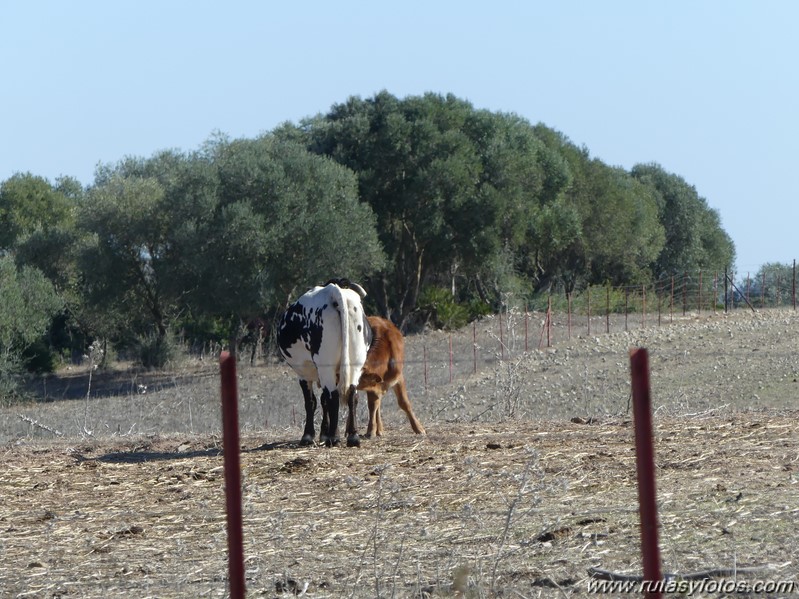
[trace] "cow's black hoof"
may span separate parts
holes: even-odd
[[[336,447],[340,446],[340,439],[338,438],[326,438],[324,441],[326,447]]]
[[[300,441],[300,446],[301,446],[305,447],[314,445],[314,441],[313,436],[304,435]]]
[[[350,447],[359,447],[360,445],[360,439],[358,435],[356,434],[352,434],[354,435],[349,435],[347,438],[347,446]]]

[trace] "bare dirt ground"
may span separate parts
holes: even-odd
[[[664,571],[682,574],[721,568],[728,579],[799,582],[799,439],[796,428],[799,363],[799,318],[793,311],[689,316],[665,327],[645,326],[605,333],[600,322],[567,338],[562,326],[552,348],[537,350],[541,323],[530,316],[529,352],[524,352],[521,317],[502,334],[505,350],[498,345],[497,321],[489,319],[452,337],[452,384],[450,380],[448,333],[409,337],[407,373],[414,407],[429,435],[415,436],[390,397],[385,399],[387,434],[356,449],[299,448],[301,401],[295,379],[283,366],[267,360],[240,368],[245,554],[249,596],[374,597],[470,596],[475,597],[581,596],[589,591],[589,567],[630,574],[641,573],[632,423],[629,414],[629,347],[648,347],[652,374],[661,545]],[[163,375],[123,371],[94,376],[89,388],[87,372],[64,373],[49,380],[41,401],[0,410],[0,597],[225,597],[227,592],[226,531],[216,371],[212,361]]]

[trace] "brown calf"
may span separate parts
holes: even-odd
[[[367,392],[369,415],[369,421],[366,437],[370,437],[373,433],[379,436],[383,431],[383,424],[380,410],[382,397],[388,390],[393,388],[399,406],[406,414],[413,430],[418,434],[425,434],[425,430],[414,414],[408,396],[402,370],[404,359],[404,342],[402,334],[392,322],[381,317],[369,316],[368,321],[373,333],[373,339],[356,389]]]

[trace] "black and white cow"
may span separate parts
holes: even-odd
[[[360,442],[355,425],[355,414],[357,403],[356,389],[371,341],[371,331],[360,300],[367,294],[362,287],[345,279],[334,279],[322,286],[317,286],[307,292],[288,308],[279,325],[277,336],[280,353],[298,375],[305,402],[306,420],[301,445],[313,444],[315,435],[314,422],[317,401],[312,388],[315,383],[321,387],[322,422],[319,440],[328,446],[339,445],[338,428],[339,406],[346,405],[348,409],[346,430],[348,446],[358,446]]]

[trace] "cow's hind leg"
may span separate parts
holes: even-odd
[[[300,385],[303,393],[306,413],[306,419],[304,431],[300,444],[302,446],[313,445],[315,432],[314,427],[314,419],[317,403],[316,397],[313,392],[312,383],[304,380],[300,380]]]
[[[367,391],[367,395],[369,415],[369,419],[366,437],[369,438],[374,434],[378,436],[382,434],[383,429],[381,413],[381,395],[373,391]]]
[[[328,402],[324,398],[323,394],[322,409],[322,418],[320,430],[320,443],[325,443],[328,437],[329,425],[329,419]]]
[[[328,447],[340,445],[340,440],[338,434],[338,422],[340,402],[338,389],[334,389],[330,391],[325,387],[322,392],[321,401],[323,409],[323,414],[327,414],[327,427],[323,419],[323,425],[320,434],[320,441],[324,443]]]
[[[358,398],[357,397],[356,387],[352,385],[347,392],[348,415],[346,429],[348,447],[356,447],[360,446],[360,440],[356,428],[356,415]]]
[[[413,412],[412,406],[407,394],[407,391],[404,379],[400,378],[394,386],[393,389],[397,399],[399,407],[406,413],[410,424],[413,430],[416,434],[427,434],[424,428]]]

